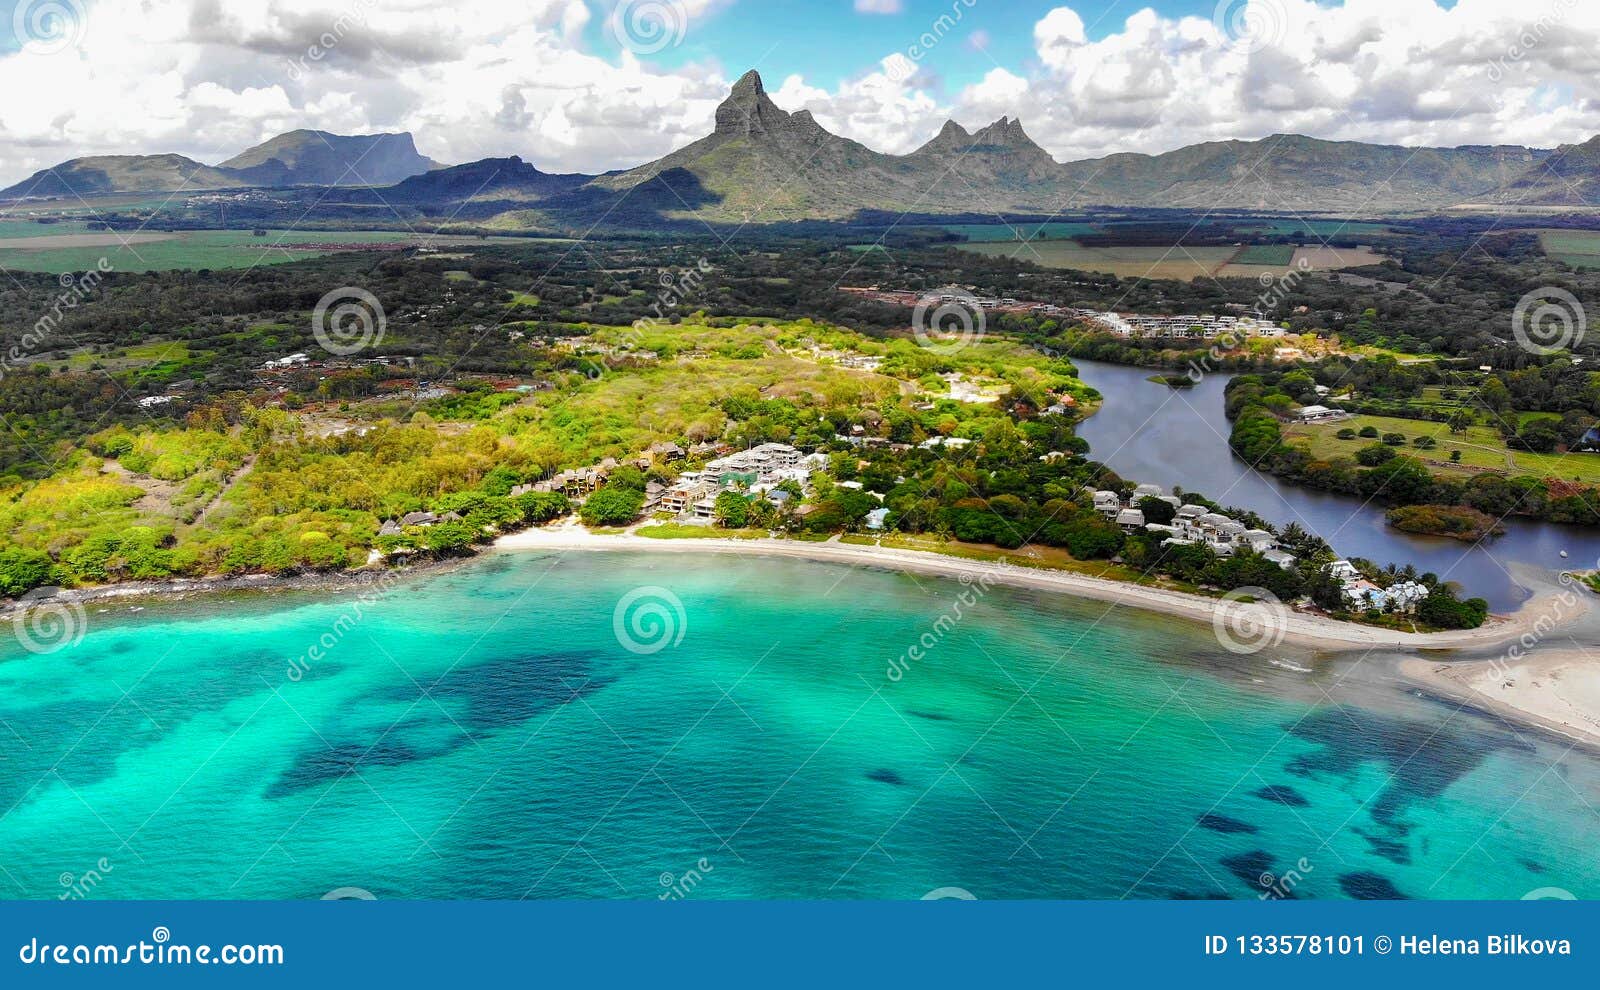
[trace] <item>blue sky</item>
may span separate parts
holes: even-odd
[[[971,83],[998,64],[1017,71],[1033,58],[1032,31],[1035,24],[1063,0],[971,0],[970,8],[963,0],[902,0],[900,14],[857,14],[852,0],[740,0],[689,22],[682,45],[644,58],[671,68],[692,61],[716,60],[733,76],[755,66],[774,85],[790,73],[803,73],[811,83],[831,88],[842,80],[877,67],[878,59],[912,44],[941,16],[960,10],[960,22],[925,63],[946,85],[956,87]],[[1069,0],[1082,19],[1092,40],[1120,30],[1128,15],[1147,7],[1168,16],[1212,16],[1216,0]],[[604,31],[604,18],[598,16],[591,25],[589,42],[601,50],[616,52],[616,42]],[[967,44],[979,30],[989,38],[987,57]]]

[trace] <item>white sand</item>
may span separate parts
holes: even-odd
[[[1218,606],[1217,599],[1057,571],[969,560],[933,553],[831,542],[825,543],[778,539],[655,539],[630,535],[597,535],[570,523],[561,527],[536,529],[501,537],[496,546],[509,550],[725,553],[799,558],[860,566],[873,566],[940,576],[986,576],[995,583],[1060,593],[1177,616],[1211,625]],[[1491,648],[1519,639],[1548,614],[1543,597],[1529,602],[1512,617],[1493,617],[1479,629],[1420,634],[1397,632],[1285,609],[1280,620],[1285,640],[1318,649],[1341,650],[1383,647],[1400,649]]]
[[[1411,681],[1448,698],[1517,721],[1528,722],[1584,743],[1600,744],[1600,661],[1580,650],[1536,649],[1520,659],[1441,663],[1417,659],[1405,660],[1400,672]]]

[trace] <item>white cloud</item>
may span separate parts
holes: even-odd
[[[860,13],[885,15],[902,13],[904,9],[903,0],[855,0],[854,7],[856,12]]]
[[[669,72],[634,56],[586,50],[596,22],[611,23],[612,0],[456,0],[256,0],[95,0],[72,45],[51,55],[29,48],[0,59],[0,186],[77,154],[177,152],[213,163],[286,129],[313,127],[348,133],[411,129],[422,152],[447,163],[515,153],[550,171],[597,171],[640,164],[708,133],[715,107],[745,64],[692,60]],[[946,96],[939,73],[978,56],[955,44],[936,46],[908,72],[882,63],[827,89],[801,75],[772,88],[780,106],[809,109],[824,126],[880,150],[904,153],[930,138],[948,116],[972,128],[1004,115],[1020,117],[1035,138],[1061,161],[1127,150],[1162,151],[1193,142],[1297,132],[1330,138],[1418,144],[1509,143],[1555,146],[1600,133],[1600,5],[1586,0],[1461,0],[1448,9],[1431,0],[1352,0],[1333,8],[1309,0],[1224,0],[1218,17],[1168,17],[1144,8],[1117,24],[1091,26],[1069,6],[1050,10],[1033,25],[1033,58],[987,71],[979,81]],[[690,44],[698,21],[713,16],[760,16],[754,4],[727,13],[733,0],[682,0]],[[905,51],[916,37],[899,38],[891,21],[885,24],[883,52]],[[855,6],[883,11],[899,3],[863,0]]]

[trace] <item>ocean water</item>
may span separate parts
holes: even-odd
[[[837,565],[695,554],[505,553],[405,583],[362,605],[354,595],[281,594],[88,609],[80,642],[42,654],[0,638],[0,893],[13,898],[551,898],[987,898],[1345,897],[1496,898],[1599,895],[1600,766],[1591,755],[1399,688],[1384,657],[1317,658],[1277,646],[1248,656],[1225,651],[1205,627],[1061,597]]]

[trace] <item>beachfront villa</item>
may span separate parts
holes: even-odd
[[[1126,504],[1118,492],[1107,490],[1090,492],[1094,509],[1128,533],[1143,531],[1166,535],[1162,545],[1200,545],[1223,557],[1242,551],[1254,552],[1286,569],[1294,565],[1297,558],[1277,546],[1276,537],[1268,531],[1250,528],[1226,515],[1197,504],[1185,504],[1156,485],[1145,484],[1137,486]],[[1140,505],[1146,499],[1157,499],[1174,506],[1176,511],[1171,524],[1149,523]]]
[[[1329,573],[1341,584],[1346,601],[1355,609],[1410,613],[1430,594],[1429,589],[1423,584],[1413,581],[1399,582],[1385,589],[1364,577],[1348,560],[1338,560],[1329,565]]]

